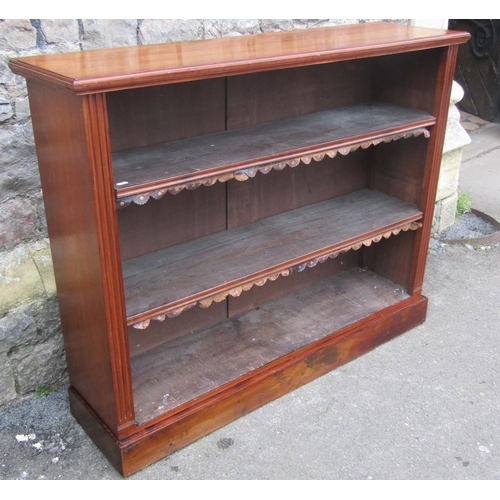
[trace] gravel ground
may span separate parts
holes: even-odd
[[[434,251],[439,251],[446,246],[445,240],[464,240],[464,245],[467,245],[467,239],[478,238],[494,233],[496,230],[492,224],[485,220],[471,213],[466,213],[456,219],[455,223],[449,228],[444,231],[437,237],[431,238],[429,247],[431,252]]]
[[[96,448],[70,414],[68,396],[68,387],[65,386],[45,397],[33,398],[17,404],[0,414],[0,480],[9,479],[27,480],[40,479],[84,479],[89,477],[75,477],[75,464],[86,455],[96,455],[102,465],[102,460]],[[110,479],[119,477],[112,467],[103,466],[105,470],[95,476]]]
[[[449,228],[442,233],[440,239],[465,239],[482,237],[491,234],[495,232],[495,228],[492,224],[477,216],[471,213],[466,213],[457,219],[454,225]]]

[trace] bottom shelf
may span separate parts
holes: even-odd
[[[410,297],[404,290],[390,281],[370,271],[355,268],[330,278],[317,282],[308,287],[270,301],[240,315],[217,324],[172,340],[132,358],[132,369],[136,420],[139,425],[144,424],[193,400],[245,376],[276,360],[384,309]]]

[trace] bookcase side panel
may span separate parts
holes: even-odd
[[[433,94],[433,114],[436,118],[436,124],[432,130],[427,151],[423,182],[422,194],[419,207],[423,213],[422,228],[417,232],[411,270],[409,292],[411,294],[420,294],[422,289],[434,212],[437,188],[449,107],[450,103],[451,90],[455,68],[458,49],[458,45],[453,45],[443,50],[440,54],[435,90]]]
[[[429,140],[422,137],[390,145],[384,145],[373,152],[374,158],[370,179],[371,186],[386,193],[417,205],[423,213],[422,227],[413,234],[407,235],[396,242],[385,242],[383,252],[371,249],[365,252],[367,265],[376,271],[389,276],[396,282],[406,286],[410,294],[421,293],[433,215],[435,199],[454,69],[457,46],[453,46],[398,54],[377,58],[377,72],[380,76],[376,79],[375,94],[376,98],[394,104],[407,106],[431,113],[436,119],[436,124],[429,129],[430,135]],[[405,251],[400,245],[405,242]]]
[[[128,349],[123,302],[120,296],[116,257],[117,243],[113,229],[113,218],[106,221],[106,214],[101,213],[103,200],[96,201],[96,197],[106,198],[106,194],[98,192],[106,182],[105,177],[107,151],[98,143],[106,140],[96,129],[96,120],[105,120],[105,116],[95,117],[96,103],[40,82],[28,81],[28,87],[47,222],[54,266],[69,375],[71,384],[115,435],[133,422],[133,412],[129,371],[126,355]]]

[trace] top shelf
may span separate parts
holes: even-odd
[[[118,207],[127,205],[132,201],[143,205],[151,196],[158,198],[169,192],[174,194],[185,188],[192,189],[202,184],[207,185],[233,178],[244,180],[255,175],[258,170],[265,173],[274,168],[280,170],[287,165],[295,166],[302,161],[308,164],[312,159],[320,161],[327,153],[331,158],[338,152],[345,154],[360,147],[364,148],[380,142],[387,142],[403,137],[429,133],[424,128],[435,124],[435,118],[424,111],[383,103],[374,102],[339,108],[228,131],[113,153],[113,166]]]
[[[361,24],[233,37],[172,43],[34,56],[14,59],[8,63],[12,71],[27,78],[41,79],[68,89],[77,94],[88,94],[232,75],[310,65],[391,54],[446,46],[463,43],[470,38],[469,33],[416,27],[393,23],[363,23]]]

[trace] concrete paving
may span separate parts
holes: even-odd
[[[500,250],[498,246],[477,249],[460,246],[447,246],[429,255],[424,292],[429,298],[428,318],[424,324],[344,366],[238,420],[132,476],[129,480],[146,479],[192,480],[197,479],[261,479],[386,480],[393,479],[500,480]],[[65,388],[44,398],[26,401],[0,415],[0,479],[121,479],[69,414]],[[500,161],[500,125],[484,124],[472,132],[472,143],[464,154],[461,189],[472,192],[473,206],[499,218]]]

